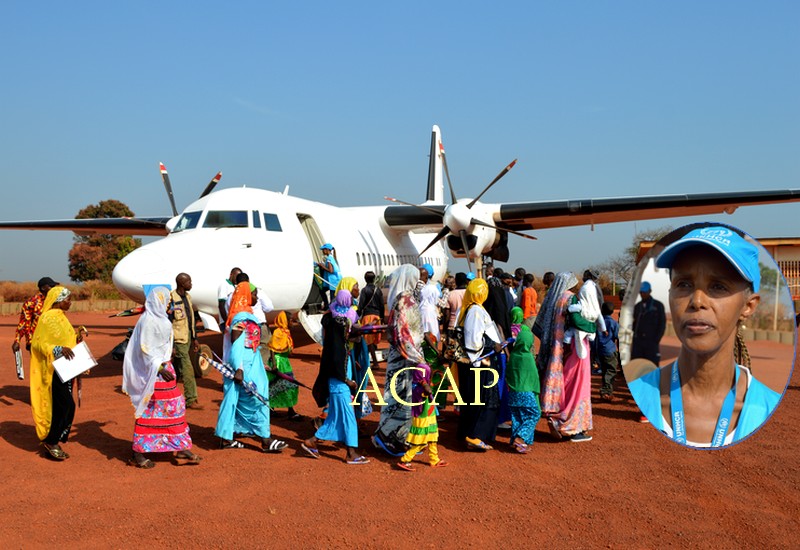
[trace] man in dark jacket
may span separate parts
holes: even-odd
[[[658,366],[660,362],[660,350],[659,345],[665,331],[666,325],[665,307],[662,303],[651,297],[651,283],[644,281],[640,288],[641,301],[634,306],[633,329],[634,333],[632,345],[631,359],[644,358]]]

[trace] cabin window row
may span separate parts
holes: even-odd
[[[244,228],[251,227],[257,229],[263,228],[268,231],[281,232],[282,228],[278,216],[272,213],[263,213],[254,210],[249,213],[245,211],[212,211],[207,212],[202,224],[202,228]],[[198,225],[203,212],[201,211],[183,213],[174,227],[173,232],[195,229]]]
[[[386,266],[398,266],[404,264],[420,265],[427,263],[439,268],[442,264],[442,258],[423,257],[419,257],[415,255],[399,255],[356,252],[356,260],[358,266],[371,266],[375,267],[379,265]]]

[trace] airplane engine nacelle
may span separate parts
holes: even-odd
[[[507,241],[507,236],[498,232],[493,228],[477,225],[471,225],[467,231],[467,244],[469,248],[469,257],[474,260],[478,258],[482,255],[491,255],[497,246]],[[447,239],[447,245],[454,257],[465,257],[466,255],[460,236],[451,234]],[[473,207],[473,217],[487,223],[493,223],[491,215],[487,214],[478,215]]]

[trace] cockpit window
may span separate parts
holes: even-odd
[[[181,215],[176,224],[172,232],[174,233],[190,229],[194,229],[197,225],[202,212],[199,211],[195,212],[186,212]]]
[[[206,216],[203,227],[208,228],[246,227],[248,227],[248,211],[209,211]]]
[[[276,214],[268,213],[264,213],[263,215],[266,229],[269,231],[283,231],[278,217]]]

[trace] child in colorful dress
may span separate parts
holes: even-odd
[[[293,373],[289,358],[293,348],[293,340],[290,332],[286,313],[281,311],[274,322],[276,326],[268,343],[269,349],[273,352],[274,362],[274,371],[268,370],[270,393],[269,398],[271,409],[288,408],[288,419],[297,421],[303,417],[292,408],[298,403],[298,386],[274,374],[275,370],[293,377]]]
[[[448,463],[440,459],[438,453],[438,429],[436,405],[431,398],[433,391],[431,385],[431,367],[421,362],[413,372],[412,394],[414,404],[423,401],[421,405],[412,406],[412,424],[406,440],[409,448],[398,464],[399,468],[409,472],[416,469],[410,464],[414,457],[426,447],[428,448],[429,459],[431,467],[446,467]]]

